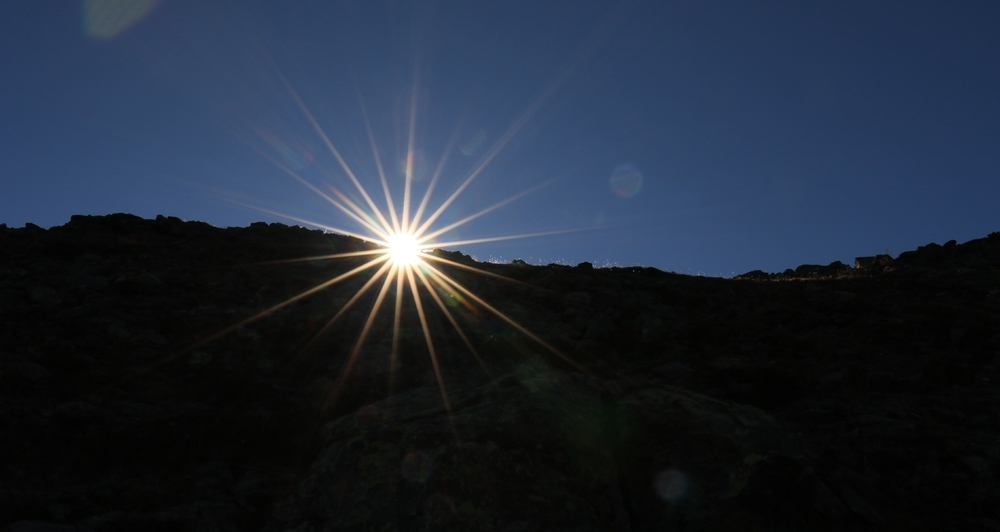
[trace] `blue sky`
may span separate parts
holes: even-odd
[[[452,246],[481,260],[641,265],[679,272],[726,276],[756,269],[778,271],[805,263],[852,262],[857,255],[904,251],[926,243],[977,238],[1000,229],[1000,6],[994,2],[804,2],[414,1],[92,0],[84,2],[8,0],[0,9],[0,224],[58,226],[74,215],[128,212],[150,218],[160,213],[229,227],[261,220],[295,224],[275,212],[358,233],[364,229],[285,171],[323,191],[330,185],[361,204],[362,198],[292,95],[298,97],[365,188],[385,205],[365,121],[366,114],[393,196],[400,210],[412,133],[414,208],[447,153],[430,205],[437,207],[477,168],[483,169],[437,221],[442,227],[534,187],[543,186],[440,237],[444,241],[571,230],[546,236]]]

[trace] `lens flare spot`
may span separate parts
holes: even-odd
[[[689,489],[689,482],[687,476],[677,469],[669,469],[660,472],[657,476],[654,482],[654,488],[658,495],[664,500],[671,503],[677,503],[684,498]]]
[[[101,39],[112,39],[128,28],[147,16],[159,2],[159,0],[86,0],[83,6],[84,28],[87,35]]]
[[[418,261],[421,251],[417,241],[411,234],[396,234],[389,239],[388,253],[393,261],[399,265],[408,266],[412,265]]]
[[[401,471],[404,478],[411,482],[424,484],[430,477],[433,470],[433,460],[422,451],[412,451],[404,457],[402,464]]]
[[[421,151],[412,151],[400,163],[401,170],[406,176],[415,181],[421,181],[426,177],[427,169],[427,163],[426,158]]]
[[[609,180],[609,185],[613,193],[622,198],[628,199],[634,196],[641,190],[643,183],[643,174],[636,166],[630,163],[620,165],[615,168]]]
[[[478,154],[485,143],[487,139],[487,135],[486,131],[482,129],[478,129],[464,142],[460,149],[461,153],[466,156],[472,156]]]
[[[267,128],[260,126],[250,126],[262,141],[267,144],[269,148],[279,155],[282,161],[291,168],[295,170],[303,170],[311,166],[314,162],[315,158],[311,152],[304,147],[293,140],[289,142],[285,142],[276,134]]]

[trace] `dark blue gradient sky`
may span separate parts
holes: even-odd
[[[448,241],[564,230],[575,232],[452,247],[483,260],[641,265],[680,272],[727,276],[755,269],[777,271],[804,263],[852,262],[855,256],[904,251],[929,242],[978,238],[1000,228],[1000,8],[997,2],[742,2],[478,1],[474,2],[137,0],[52,1],[10,0],[0,3],[0,218],[8,226],[63,224],[74,214],[132,213],[146,217],[164,214],[228,227],[263,220],[296,224],[275,212],[358,233],[364,230],[289,173],[328,193],[331,185],[359,202],[360,195],[296,102],[292,88],[368,191],[384,204],[362,104],[399,206],[412,128],[415,206],[443,157],[445,163],[430,204],[436,206],[488,159],[481,172],[438,220],[439,228],[544,183],[544,187],[440,236]]]

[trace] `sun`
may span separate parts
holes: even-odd
[[[365,347],[380,310],[385,305],[392,308],[390,368],[401,354],[404,300],[409,300],[407,307],[415,310],[445,408],[450,412],[450,406],[427,313],[428,308],[436,307],[470,354],[489,375],[489,370],[461,324],[457,313],[468,311],[478,315],[491,314],[581,372],[589,374],[587,369],[486,301],[449,274],[447,270],[461,270],[514,283],[520,282],[465,263],[454,261],[434,251],[455,246],[567,233],[575,230],[544,231],[536,233],[453,240],[441,237],[470,222],[522,197],[547,184],[542,183],[442,227],[435,227],[444,213],[484,170],[522,126],[529,112],[514,122],[451,193],[434,208],[429,204],[451,149],[446,149],[436,170],[432,172],[421,199],[414,198],[412,168],[417,100],[415,87],[412,96],[407,154],[401,198],[395,198],[363,105],[362,111],[384,199],[370,193],[289,82],[282,76],[286,89],[355,190],[350,195],[327,180],[317,184],[304,173],[311,167],[300,168],[260,150],[261,155],[289,176],[311,190],[363,230],[356,232],[265,209],[260,210],[328,231],[359,238],[379,247],[280,261],[285,262],[338,259],[363,259],[355,267],[303,291],[201,340],[199,344],[210,341],[355,276],[368,276],[367,280],[314,335],[303,352],[369,294],[375,292],[374,301],[326,402],[328,406],[335,404]],[[390,369],[390,384],[394,370]]]
[[[390,236],[388,242],[387,253],[394,264],[400,266],[413,266],[420,262],[419,256],[421,252],[418,240],[411,234],[407,233],[397,233]]]

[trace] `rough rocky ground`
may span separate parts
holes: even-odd
[[[411,304],[404,311],[398,362],[391,368],[391,310],[380,315],[354,372],[333,400],[339,375],[374,298],[366,298],[318,338],[317,333],[366,280],[363,276],[328,288],[218,337],[214,334],[359,264],[361,259],[272,262],[371,247],[345,237],[276,224],[224,229],[174,218],[78,217],[54,229],[0,227],[0,523],[13,531],[196,530],[200,531],[467,530],[518,532],[550,530],[999,530],[1000,515],[1000,232],[963,244],[929,245],[862,268],[804,266],[778,275],[755,271],[735,279],[691,277],[651,269],[479,264],[457,253],[443,255],[517,282],[446,268],[455,278],[574,361],[572,365],[460,294],[442,294],[489,372],[485,371],[429,297],[424,298],[451,410],[445,408]]]

